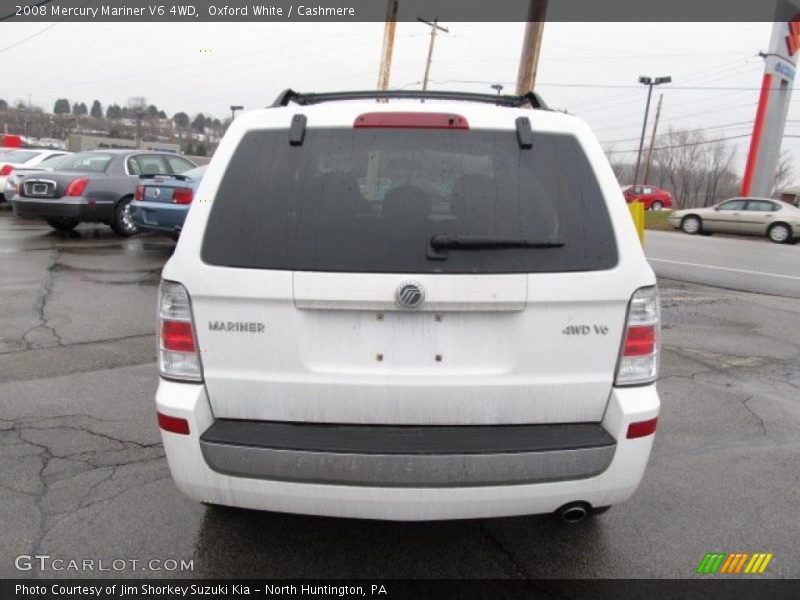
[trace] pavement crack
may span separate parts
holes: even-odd
[[[509,562],[512,567],[514,574],[517,578],[529,580],[534,578],[516,558],[510,550],[506,548],[493,532],[490,531],[488,525],[484,520],[479,520],[479,530],[482,538],[488,542],[492,546]]]
[[[62,520],[59,515],[69,516],[79,510],[114,499],[144,482],[150,482],[168,477],[158,465],[164,456],[162,442],[146,443],[95,430],[98,425],[120,422],[116,420],[101,419],[83,412],[50,417],[38,416],[2,420],[3,430],[12,432],[21,441],[16,445],[27,445],[30,449],[24,455],[32,462],[28,477],[31,484],[25,489],[10,481],[0,482],[0,488],[30,496],[36,512],[36,532],[31,547],[31,554],[39,554],[50,530]],[[55,437],[43,437],[48,432],[62,432]],[[85,437],[74,437],[81,432]],[[156,465],[152,471],[148,464]]]
[[[760,427],[762,431],[762,435],[767,435],[767,431],[764,420],[748,405],[748,402],[754,399],[754,396],[750,396],[742,401],[742,405],[754,418],[758,420]]]
[[[62,341],[55,328],[50,325],[47,315],[47,304],[53,289],[55,278],[54,271],[57,265],[61,250],[56,248],[50,252],[51,258],[50,263],[46,269],[45,273],[39,293],[34,305],[34,310],[38,323],[26,330],[22,336],[22,340],[25,344],[26,349],[32,349],[54,345],[41,342],[30,341],[29,336],[34,335],[38,335],[44,332],[55,338],[56,345],[62,345]]]
[[[59,337],[59,347],[69,348],[97,344],[112,343],[155,336],[155,333],[143,333],[124,336],[119,337],[68,343],[62,343]],[[29,343],[24,350],[15,350],[0,352],[0,356],[12,354],[18,354],[26,352],[45,350],[50,349],[47,347],[32,346]],[[40,326],[35,326],[28,331],[23,337],[29,332]]]

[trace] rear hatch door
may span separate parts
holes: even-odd
[[[610,394],[631,284],[621,281],[613,230],[601,191],[577,139],[565,134],[538,134],[533,149],[520,148],[512,119],[509,129],[481,130],[308,128],[302,145],[289,145],[286,130],[255,130],[243,136],[217,191],[202,242],[203,267],[186,283],[192,297],[205,380],[213,411],[217,417],[314,422],[459,424],[576,422],[600,420]]]

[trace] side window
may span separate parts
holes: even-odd
[[[645,186],[643,194],[650,194],[654,193],[654,191],[652,187],[646,187]]]
[[[161,155],[151,154],[143,154],[134,156],[129,159],[129,170],[131,174],[154,175],[169,175],[170,173],[166,163]],[[136,168],[130,168],[130,164],[136,164]]]
[[[183,158],[176,156],[167,155],[165,158],[174,174],[182,174],[191,169],[196,168],[196,165]]]
[[[739,210],[743,210],[745,205],[745,200],[730,200],[718,206],[719,210],[732,211]]]
[[[771,202],[763,201],[748,201],[746,210],[751,211],[755,211],[764,212],[771,211],[775,210],[775,206]]]
[[[136,156],[132,156],[127,158],[127,170],[130,175],[141,175],[141,169],[138,163]]]

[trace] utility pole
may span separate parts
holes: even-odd
[[[137,149],[141,149],[142,145],[142,120],[145,115],[144,111],[138,110],[135,112],[136,124],[136,145]]]
[[[642,184],[647,184],[651,168],[654,144],[663,101],[663,94],[660,94],[652,132],[645,167]]]
[[[235,115],[236,111],[243,110],[244,107],[240,105],[232,105],[230,106],[231,114],[231,124],[235,118]]]
[[[633,185],[639,184],[638,180],[646,130],[653,87],[665,83],[671,83],[671,76],[658,77],[654,78],[641,76],[638,82],[648,86],[648,92],[645,113],[640,139],[639,149],[638,150]]]
[[[396,27],[396,20],[398,9],[398,0],[387,0],[387,11],[385,23],[384,35],[381,60],[378,79],[377,89],[383,91],[388,90],[389,86],[391,65]]]
[[[431,27],[431,34],[423,83],[422,91],[427,90],[428,81],[434,46],[437,30],[440,30],[449,33],[448,29],[438,25],[438,17],[432,22],[424,20],[420,16],[417,20]]]
[[[519,63],[516,88],[516,94],[521,95],[533,90],[535,84],[547,5],[547,0],[530,0],[526,26]]]

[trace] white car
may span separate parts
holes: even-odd
[[[596,137],[580,118],[546,110],[533,93],[523,97],[431,92],[362,92],[302,95],[287,90],[270,109],[249,112],[234,121],[210,163],[160,285],[158,420],[172,477],[185,495],[204,503],[292,513],[391,520],[432,520],[551,513],[573,522],[627,500],[638,487],[650,455],[658,413],[659,306],[655,276],[647,262],[616,179]]]
[[[0,195],[5,199],[11,199],[16,189],[16,185],[9,186],[8,178],[18,169],[24,169],[28,172],[34,170],[47,170],[54,165],[62,158],[72,153],[58,150],[20,148],[9,151],[0,155]]]
[[[19,185],[23,177],[34,173],[49,172],[54,170],[66,156],[73,154],[71,153],[60,154],[55,154],[43,160],[34,166],[24,166],[14,168],[6,178],[5,186],[0,191],[6,200],[10,202],[17,193]]]

